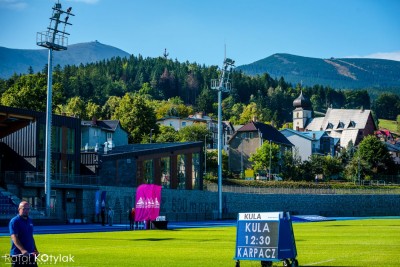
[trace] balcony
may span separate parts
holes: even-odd
[[[51,179],[51,186],[55,188],[88,188],[95,187],[99,186],[99,177],[92,175],[79,175],[57,174],[52,174]],[[22,185],[26,187],[44,187],[45,181],[45,177],[44,173],[40,172],[14,172],[8,171],[4,173],[4,182],[7,184],[17,184]]]

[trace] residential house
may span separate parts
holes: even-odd
[[[83,147],[82,150],[85,151],[98,151],[99,149],[104,150],[104,149],[109,150],[117,146],[128,145],[128,134],[121,126],[119,120],[98,120],[94,118],[90,121],[81,121],[81,143]],[[105,146],[107,143],[107,147]]]
[[[197,123],[206,124],[208,129],[211,133],[211,137],[209,139],[208,148],[213,149],[218,149],[218,122],[210,117],[205,115],[201,112],[197,113],[186,118],[181,118],[174,116],[168,116],[158,120],[157,123],[161,125],[170,126],[174,127],[175,130],[178,131],[183,128]],[[228,140],[235,130],[230,122],[222,122],[223,133],[223,147],[227,152],[227,144]]]
[[[400,143],[398,143],[384,142],[391,156],[394,163],[400,165]]]
[[[253,121],[238,129],[233,135],[232,138],[228,141],[229,147],[229,170],[235,173],[239,173],[247,169],[252,168],[252,163],[248,160],[264,142],[271,142],[280,146],[282,154],[285,150],[292,149],[293,144],[280,132],[275,128],[273,126],[258,122]],[[273,166],[273,173],[280,173],[280,166]]]
[[[339,139],[330,137],[326,131],[311,131],[303,132],[297,131],[290,129],[284,129],[280,131],[294,146],[295,151],[296,150],[302,161],[308,160],[312,154],[321,155],[328,155],[335,156],[336,147],[339,143]]]

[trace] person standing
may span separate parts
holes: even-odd
[[[130,215],[131,213],[131,222],[130,220],[131,225],[131,229],[135,229],[136,228],[135,213],[135,208],[132,208]]]
[[[130,226],[130,230],[133,230],[134,229],[133,225],[134,227],[134,220],[133,216],[132,216],[134,212],[134,208],[131,209],[133,210],[129,210],[127,211],[128,213],[128,217]]]
[[[110,206],[109,209],[108,214],[108,218],[109,226],[112,226],[113,224],[114,211],[113,210]]]
[[[21,266],[37,266],[36,257],[39,253],[37,249],[33,235],[33,225],[32,221],[29,217],[30,207],[29,203],[23,200],[19,205],[18,210],[18,214],[10,220],[9,224],[9,228],[11,239],[11,247],[10,254],[12,262],[12,266],[16,267]]]
[[[102,207],[101,210],[101,218],[102,226],[105,226],[105,214],[106,210],[105,212],[105,207]]]

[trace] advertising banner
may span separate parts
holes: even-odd
[[[136,213],[135,218],[136,221],[155,220],[159,216],[161,200],[161,186],[152,184],[144,184],[139,186],[136,193],[135,210]]]

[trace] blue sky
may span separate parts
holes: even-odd
[[[170,58],[208,65],[221,65],[224,57],[224,45],[226,44],[227,57],[234,59],[237,65],[248,64],[276,53],[288,53],[303,56],[320,58],[339,57],[369,57],[388,58],[400,61],[400,0],[213,0],[60,0],[64,10],[71,6],[75,16],[68,20],[74,25],[68,28],[70,44],[94,41],[117,47],[131,54],[147,57],[161,56],[166,48]],[[0,0],[0,46],[9,48],[30,49],[40,49],[36,44],[36,32],[45,31],[49,24],[49,20],[55,0]]]

